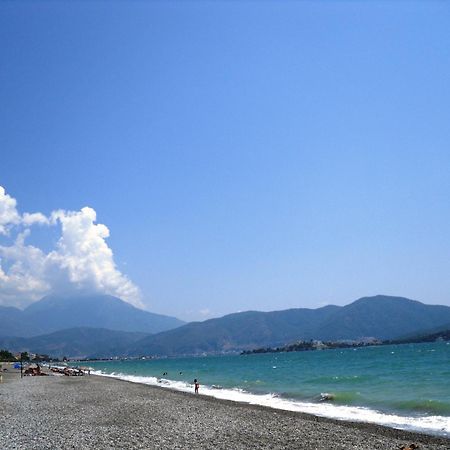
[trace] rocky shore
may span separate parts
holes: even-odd
[[[294,449],[373,450],[378,449],[393,450],[415,443],[419,449],[436,450],[448,450],[450,445],[449,439],[405,432],[368,424],[339,422],[307,415],[224,401],[202,396],[171,391],[166,389],[95,376],[73,377],[56,376],[20,378],[19,374],[9,373],[4,376],[0,388],[0,441],[2,450],[17,449],[64,449],[68,448],[125,449]]]

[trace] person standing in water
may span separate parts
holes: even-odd
[[[196,394],[198,394],[199,387],[199,383],[197,379],[194,379],[195,393]]]

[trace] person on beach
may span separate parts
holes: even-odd
[[[199,383],[197,379],[194,379],[195,393],[196,394],[198,394],[199,387]]]

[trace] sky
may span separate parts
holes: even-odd
[[[450,304],[450,26],[450,4],[443,1],[285,1],[21,2],[3,1],[0,6],[0,305],[23,307],[47,294],[79,291],[114,294],[139,307],[188,320],[201,320],[243,310],[277,310],[300,307],[315,308],[329,304],[343,305],[364,296],[380,294],[404,296],[432,304]]]

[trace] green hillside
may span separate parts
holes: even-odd
[[[383,340],[393,339],[425,329],[444,325],[450,321],[450,307],[424,304],[404,297],[379,296],[362,298],[346,306],[329,306],[317,309],[296,309],[272,312],[258,312],[252,311],[228,315],[221,318],[188,324],[178,328],[144,338],[130,348],[129,354],[138,355],[169,355],[215,353],[246,350],[267,346],[277,346],[301,340],[317,339],[324,340],[355,340],[371,337]]]
[[[65,356],[75,358],[106,358],[125,354],[128,348],[137,341],[146,336],[146,334],[111,330],[82,327],[83,328],[73,328],[55,332],[50,334],[27,338],[19,338],[15,337],[7,338],[0,338],[0,348],[6,348],[11,351],[18,352],[26,351],[31,353],[44,354],[61,358]]]

